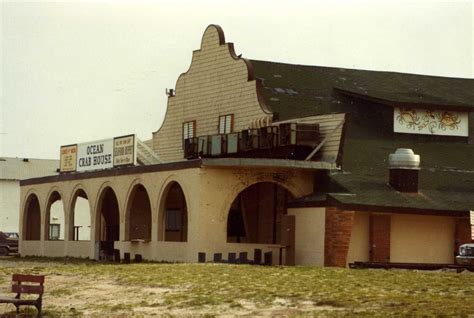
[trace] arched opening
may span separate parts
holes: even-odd
[[[151,215],[152,215],[150,202],[148,194],[145,188],[141,185],[136,185],[132,191],[130,196],[129,207],[127,212],[128,230],[127,238],[130,240],[144,240],[148,241],[151,240]]]
[[[267,182],[252,185],[241,192],[234,200],[229,210],[227,224],[227,242],[240,243],[275,244],[281,244],[281,230],[282,218],[287,212],[287,202],[292,196],[287,190],[275,183]]]
[[[56,190],[49,196],[48,203],[46,208],[45,225],[45,240],[64,240],[65,224],[65,217],[64,206],[62,201],[61,196]]]
[[[90,207],[88,197],[84,190],[80,189],[74,194],[72,203],[71,214],[69,224],[70,224],[69,235],[69,240],[78,241],[85,241],[90,240],[91,234],[91,218]]]
[[[26,201],[24,218],[23,225],[23,236],[24,240],[40,240],[41,234],[40,235],[41,229],[41,217],[39,201],[35,194],[31,194]]]
[[[183,242],[187,242],[188,221],[186,200],[181,186],[176,182],[172,182],[168,186],[162,198],[162,202],[164,203],[160,212],[161,216],[161,228],[163,229],[161,235],[159,235],[160,239],[166,241]]]
[[[102,193],[99,202],[96,223],[96,240],[100,242],[99,247],[99,253],[102,258],[113,258],[114,242],[119,240],[120,236],[120,217],[118,201],[114,191],[108,186]]]

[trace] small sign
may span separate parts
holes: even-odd
[[[419,109],[413,108],[402,108],[394,107],[394,132],[399,133],[421,134],[434,135],[457,136],[468,137],[468,112],[462,112],[438,110]]]
[[[113,161],[114,166],[134,165],[136,162],[136,150],[135,135],[131,135],[127,136],[119,137],[114,138],[114,163]]]
[[[470,224],[473,225],[474,225],[474,211],[471,210],[470,213]]]
[[[71,172],[76,170],[77,147],[77,146],[78,145],[69,145],[65,146],[62,146],[60,150],[60,172]]]

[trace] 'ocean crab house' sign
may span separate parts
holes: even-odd
[[[394,108],[394,132],[401,133],[410,133],[419,134],[438,135],[455,136],[468,137],[468,114],[464,112],[437,110],[433,110],[410,108]]]
[[[64,146],[61,147],[60,168],[60,172],[80,172],[113,168],[117,166],[132,165],[136,164],[136,144],[134,135],[130,135],[113,138],[90,142]]]
[[[95,141],[91,143],[82,143],[77,145],[77,162],[76,171],[80,172],[84,171],[102,169],[112,168],[113,166],[112,155],[113,157],[113,139],[107,139],[105,140]]]

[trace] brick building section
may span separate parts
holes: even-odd
[[[390,246],[391,224],[391,215],[384,215],[372,214],[370,217],[370,261],[375,262],[390,262]]]
[[[346,211],[328,207],[326,210],[325,227],[325,237],[324,260],[325,266],[330,266],[345,267],[347,262],[347,258],[351,236],[354,219],[354,211]]]
[[[471,238],[471,230],[470,219],[468,218],[456,218],[455,223],[455,248],[454,252],[457,254],[460,245],[473,242]]]

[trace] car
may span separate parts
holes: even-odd
[[[18,251],[18,238],[11,237],[5,233],[0,231],[0,256],[5,256],[10,254],[11,253],[17,253]]]
[[[7,237],[19,239],[19,234],[16,232],[3,232],[7,235],[9,236]]]
[[[474,265],[474,243],[468,243],[466,244],[462,244],[459,248],[459,255],[455,257],[458,264],[467,265]]]

